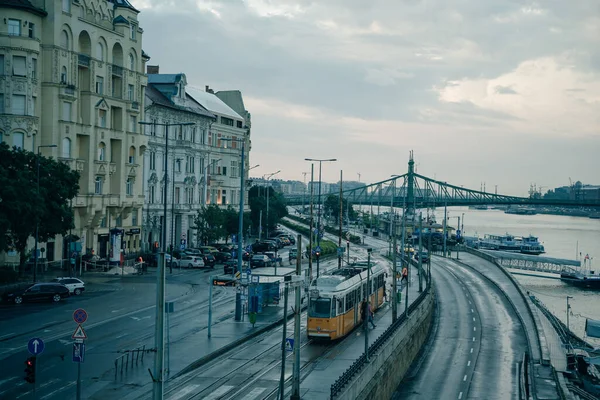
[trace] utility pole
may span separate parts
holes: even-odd
[[[459,250],[460,252],[459,246],[460,248],[459,240],[462,235],[462,233],[460,230],[461,218],[462,217],[458,216],[458,225],[457,227],[458,231],[458,235],[456,235],[456,241],[457,239],[456,248],[457,254],[456,259],[459,260]]]
[[[288,301],[289,285],[286,281],[285,285],[284,296],[284,308],[283,327],[283,331],[281,347],[282,355],[281,368],[281,372],[279,386],[279,399],[282,400],[284,399],[284,385],[285,375],[286,353],[286,347],[287,325],[287,315]]]
[[[423,270],[422,263],[422,249],[423,251],[422,242],[423,227],[422,222],[422,212],[420,213],[419,222],[419,242],[418,259],[418,263],[419,285],[419,292],[422,292],[423,288],[422,287],[423,282],[422,281]]]
[[[339,200],[339,229],[338,248],[342,249],[343,221],[343,199],[342,194],[343,176],[343,172],[341,169],[340,173],[340,177]],[[343,255],[340,251],[338,258],[338,269],[340,269],[342,265],[342,259]]]
[[[443,253],[444,251],[443,257],[447,256],[446,240],[447,236],[447,203],[445,200],[444,207],[444,212],[443,231]]]
[[[365,348],[366,362],[370,361],[369,358],[369,351],[368,328],[369,312],[370,292],[371,284],[370,280],[371,274],[371,256],[372,248],[368,248],[367,251],[368,255],[367,270],[367,296],[364,305],[364,312],[363,310],[364,317],[365,343]]]
[[[296,288],[295,289],[295,303],[294,326],[294,363],[292,383],[292,391],[291,400],[300,400],[300,335],[301,313],[301,291],[303,288],[298,281]],[[296,274],[299,278],[302,272],[301,263],[302,258],[301,256],[302,246],[301,242],[302,236],[298,233],[296,242],[297,246],[296,270]]]
[[[391,295],[392,299],[392,320],[394,323],[397,319],[397,308],[398,310],[397,299],[398,295],[397,290],[397,240],[396,229],[395,222],[396,224],[395,212],[393,222],[394,226],[393,245],[393,254],[392,258],[393,264],[393,270],[392,291]]]
[[[305,205],[306,187],[306,174],[307,176],[308,172],[302,172],[303,176],[303,181],[304,185],[303,188],[302,207],[302,213],[304,216],[305,210]]]
[[[262,239],[262,210],[260,210],[259,213],[259,241],[263,240]]]
[[[405,194],[403,204],[403,212],[402,216],[403,220],[402,222],[401,251],[401,266],[403,270],[405,263],[405,243],[406,221],[406,210],[407,212],[406,203],[406,190],[404,194]],[[408,275],[406,284],[405,307],[405,315],[407,314],[408,302],[408,288],[410,280],[410,262],[405,264],[408,272]]]
[[[312,281],[312,254],[313,232],[313,205],[314,171],[314,164],[311,163],[311,177],[310,200],[310,226],[308,250],[309,278],[309,285]],[[301,257],[301,254],[298,256]]]

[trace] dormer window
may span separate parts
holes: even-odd
[[[136,40],[136,36],[137,26],[138,25],[132,24],[130,26],[130,37],[132,40]]]

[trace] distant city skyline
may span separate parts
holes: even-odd
[[[252,162],[260,164],[256,175],[281,170],[277,178],[303,180],[302,173],[311,170],[304,158],[338,158],[338,162],[323,164],[323,181],[336,182],[342,169],[345,177],[373,183],[406,172],[409,150],[414,150],[417,169],[422,175],[477,190],[484,181],[489,192],[497,185],[499,193],[526,196],[531,183],[550,188],[569,184],[569,178],[593,184],[600,169],[600,115],[597,108],[600,95],[600,26],[597,1],[526,3],[497,0],[474,2],[433,0],[429,2],[332,0],[324,2],[306,0],[184,1],[133,0],[145,30],[143,48],[165,73],[186,71],[190,85],[201,88],[208,84],[216,90],[241,89],[252,116]]]

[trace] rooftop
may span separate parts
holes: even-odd
[[[46,16],[47,12],[42,9],[36,7],[28,0],[0,0],[0,7],[8,7],[26,10],[42,16]]]
[[[207,109],[215,113],[239,120],[243,121],[245,119],[237,113],[214,94],[205,91],[200,89],[188,86],[185,91],[199,103]]]

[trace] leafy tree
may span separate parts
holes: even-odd
[[[224,228],[224,224],[225,220],[223,211],[215,204],[211,204],[207,207],[202,207],[198,212],[198,214],[195,219],[195,228],[197,231],[197,235],[200,239],[201,243],[206,244],[217,241],[226,235],[226,231]]]
[[[12,248],[20,253],[19,274],[22,275],[27,258],[26,250],[28,239],[35,235],[36,225],[38,225],[38,236],[41,243],[57,235],[65,235],[74,225],[73,213],[69,204],[69,200],[76,196],[79,189],[79,173],[71,170],[67,165],[50,158],[39,156],[39,194],[37,188],[37,169],[38,155],[32,152],[15,148],[11,149],[4,143],[0,143],[0,204],[0,250],[5,251]]]
[[[239,212],[230,205],[223,212],[225,238],[226,244],[230,237],[235,234],[239,233]]]
[[[339,216],[340,208],[339,199],[339,195],[329,194],[325,200],[324,205],[324,212],[333,216],[337,225],[339,222]],[[348,200],[342,197],[342,208],[343,218],[346,219],[346,211],[348,211],[348,217],[352,220],[356,218],[356,212],[352,206],[348,207]]]
[[[269,196],[268,226],[273,229],[279,222],[283,218],[288,215],[286,202],[282,194],[277,192],[271,187],[266,188],[257,186],[253,186],[249,191],[248,197],[249,195],[250,216],[252,227],[260,227],[260,213],[262,210],[262,222],[263,232],[266,232],[267,222],[267,205],[266,195]]]

